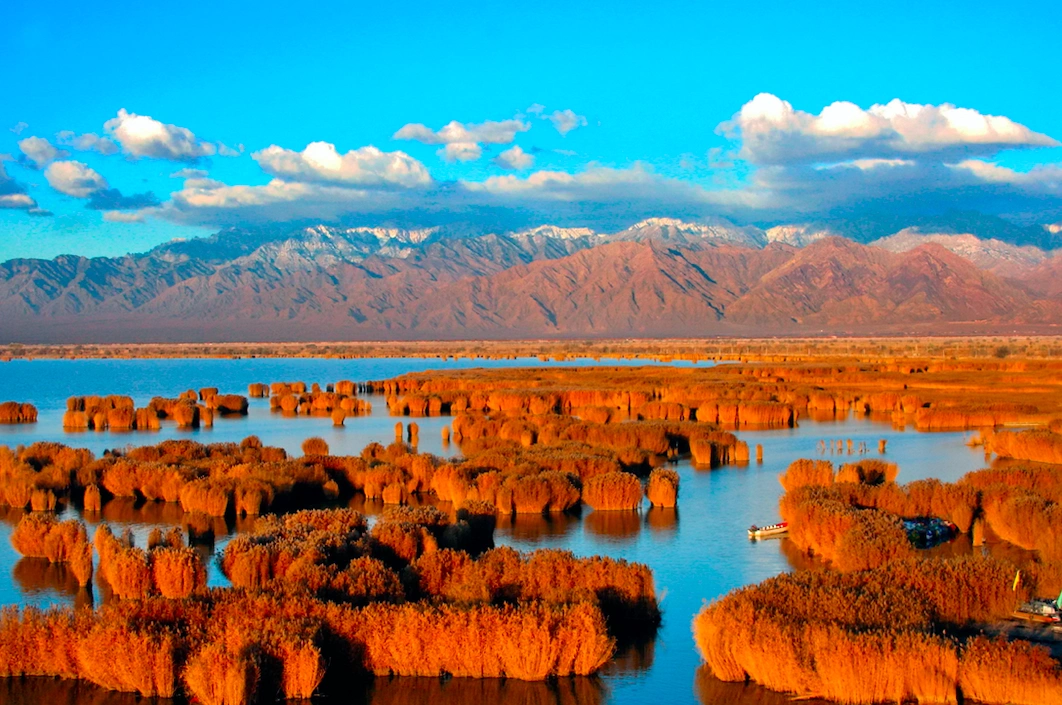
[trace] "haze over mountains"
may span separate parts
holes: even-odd
[[[52,260],[16,259],[0,264],[0,339],[7,342],[191,341],[676,336],[850,333],[913,333],[1047,331],[1062,323],[1062,262],[1052,251],[1062,244],[1062,233],[1038,226],[1022,227],[997,218],[963,214],[921,219],[886,218],[779,225],[765,229],[722,221],[694,223],[653,217],[614,234],[546,225],[512,233],[482,233],[464,225],[417,229],[385,227],[285,226],[228,229],[204,239],[171,242],[145,253],[116,258],[59,257]]]

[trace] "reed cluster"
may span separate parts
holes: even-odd
[[[676,507],[679,487],[679,474],[673,470],[660,468],[653,470],[650,474],[646,489],[646,495],[652,507],[657,507],[671,508]]]
[[[109,602],[97,611],[6,609],[0,612],[0,675],[36,675],[83,679],[108,688],[154,697],[187,696],[208,705],[244,705],[258,698],[309,698],[330,682],[339,687],[360,674],[475,677],[533,681],[596,672],[614,655],[615,635],[626,629],[654,630],[660,619],[651,574],[645,566],[604,558],[581,559],[560,550],[521,554],[511,549],[492,549],[476,557],[460,545],[476,530],[472,518],[494,513],[470,503],[455,522],[434,508],[393,507],[370,530],[364,517],[352,510],[310,510],[259,519],[253,531],[229,542],[221,565],[235,587],[210,590],[183,570],[186,554],[180,532],[154,533],[144,551],[103,526],[96,535],[102,577],[122,600]],[[419,532],[424,540],[415,551],[404,552],[401,538]]]
[[[15,424],[36,423],[38,414],[35,406],[26,402],[6,401],[8,402],[0,402],[0,424]]]
[[[24,516],[17,525],[11,536],[12,546],[23,556],[46,559],[51,563],[65,563],[81,587],[89,585],[93,574],[92,547],[88,540],[84,523],[77,520],[58,521],[53,515],[35,513]]]
[[[771,689],[849,703],[901,702],[906,701],[954,703],[962,696],[985,702],[1033,703],[1056,702],[1060,685],[1058,664],[1043,649],[1024,642],[990,642],[978,637],[965,642],[939,636],[939,629],[1007,616],[1024,594],[1010,592],[1014,564],[984,556],[958,559],[915,559],[893,562],[876,570],[845,573],[814,571],[784,575],[735,591],[703,609],[693,622],[696,645],[712,673],[723,682],[752,680]]]

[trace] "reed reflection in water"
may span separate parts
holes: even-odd
[[[546,514],[515,514],[507,516],[499,515],[495,529],[500,533],[509,534],[514,540],[536,543],[565,537],[568,533],[576,528],[580,520],[577,513],[555,513]]]
[[[793,705],[794,699],[787,694],[769,690],[753,683],[724,682],[717,679],[706,666],[701,665],[697,670],[694,683],[694,691],[701,705]],[[803,705],[833,705],[828,701],[811,698],[801,698],[799,702]]]
[[[371,705],[514,705],[600,705],[606,701],[607,691],[601,679],[590,677],[562,678],[545,682],[529,682],[516,680],[459,678],[448,679],[403,677],[387,678],[375,678],[371,693]],[[335,698],[335,703],[361,702]]]
[[[593,535],[607,538],[616,543],[626,543],[636,538],[642,527],[642,515],[639,511],[627,510],[592,510],[584,518],[585,530]]]

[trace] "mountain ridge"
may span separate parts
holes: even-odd
[[[66,255],[50,260],[18,259],[0,263],[0,337],[6,342],[346,339],[573,336],[601,337],[916,331],[936,324],[974,326],[989,331],[1062,325],[1062,287],[1051,283],[1062,259],[1042,249],[964,233],[927,232],[912,226],[865,245],[807,225],[776,233],[724,222],[690,223],[672,218],[651,218],[618,233],[604,234],[585,229],[542,226],[512,233],[471,235],[462,226],[422,228],[308,226],[297,230],[232,228],[202,240],[165,243],[145,253],[113,258],[88,258]]]

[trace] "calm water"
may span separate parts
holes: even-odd
[[[691,636],[690,621],[703,604],[735,588],[792,569],[784,541],[749,542],[744,533],[749,524],[775,522],[781,488],[776,478],[794,458],[819,456],[819,439],[852,439],[857,447],[862,440],[877,458],[878,439],[888,438],[887,459],[900,465],[900,482],[936,477],[949,482],[984,465],[982,452],[964,446],[964,433],[921,433],[894,429],[889,423],[853,417],[838,421],[803,420],[798,428],[740,433],[750,446],[764,445],[764,463],[705,471],[680,462],[681,485],[678,511],[644,510],[638,513],[584,511],[582,517],[523,517],[499,524],[494,541],[523,549],[560,547],[581,555],[605,554],[648,564],[653,569],[665,619],[654,643],[623,655],[600,679],[564,680],[553,685],[454,680],[443,684],[434,679],[381,679],[364,693],[350,694],[350,703],[549,703],[634,705],[649,702],[767,705],[788,702],[785,697],[756,688],[722,684],[701,672]],[[390,442],[396,419],[388,416],[382,399],[375,399],[372,416],[348,419],[346,428],[333,429],[329,418],[285,418],[269,413],[267,400],[252,400],[248,417],[216,420],[214,428],[184,433],[166,426],[158,433],[63,433],[60,420],[68,395],[127,393],[141,406],[155,395],[174,396],[184,389],[218,385],[222,392],[244,392],[248,383],[299,380],[323,384],[341,379],[381,379],[414,370],[484,366],[542,366],[538,360],[450,361],[414,359],[360,360],[252,360],[37,361],[0,364],[0,387],[7,398],[33,402],[41,412],[37,425],[0,427],[0,444],[26,444],[38,440],[55,440],[96,450],[130,444],[154,443],[168,437],[191,437],[204,442],[237,441],[250,434],[296,453],[303,439],[314,434],[325,438],[335,453],[357,453],[370,441]],[[64,571],[19,558],[8,541],[17,513],[0,514],[0,604],[71,604],[92,599],[72,585]],[[0,702],[55,703],[126,703],[134,700],[78,684],[35,680],[20,682],[0,678]],[[111,502],[103,518],[114,525],[133,528],[140,546],[153,526],[170,526],[181,521],[177,508],[154,504],[140,509]],[[442,447],[440,432],[448,417],[418,419],[422,451],[451,455],[455,449]],[[235,527],[220,525],[215,549],[220,550]],[[211,584],[225,584],[213,560],[209,561]],[[359,507],[371,515],[381,507],[370,505]]]

